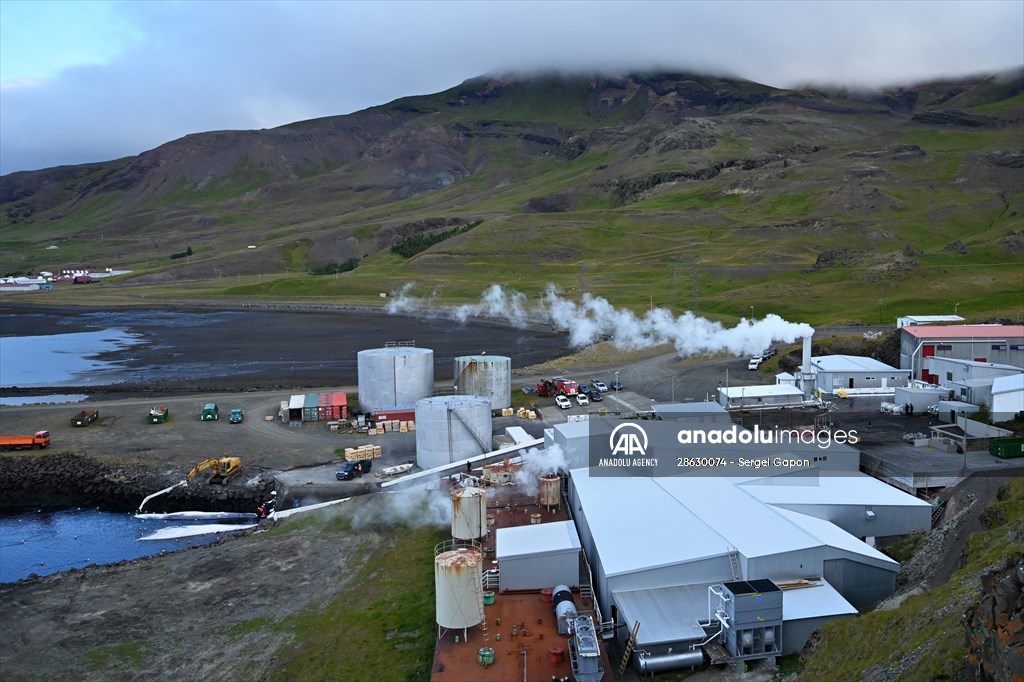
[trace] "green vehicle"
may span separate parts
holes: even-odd
[[[151,408],[147,416],[147,423],[152,424],[158,424],[166,422],[169,416],[169,408],[166,406],[158,406]]]
[[[218,420],[219,418],[218,408],[216,403],[207,403],[202,410],[201,421]]]

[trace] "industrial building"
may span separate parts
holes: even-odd
[[[621,639],[637,621],[641,624],[635,640],[647,670],[687,660],[681,653],[708,639],[721,624],[714,616],[715,591],[724,583],[768,581],[781,586],[780,630],[752,639],[764,646],[763,636],[772,638],[777,651],[747,649],[750,657],[795,653],[823,622],[867,608],[893,591],[899,564],[874,548],[876,539],[930,529],[932,505],[858,471],[859,452],[834,442],[826,449],[795,442],[776,452],[811,462],[804,470],[776,476],[726,469],[723,473],[672,477],[592,476],[589,467],[589,437],[586,423],[558,424],[545,433],[545,447],[558,447],[569,463],[568,499],[581,543],[592,568],[594,595],[603,618],[615,621]],[[705,446],[700,454],[735,460],[767,455],[765,445],[734,445]],[[699,428],[708,428],[717,417],[701,413]],[[678,420],[686,420],[683,411],[668,410]],[[732,426],[723,409],[720,424]],[[733,659],[743,647],[726,649]]]
[[[811,365],[815,374],[815,394],[821,396],[893,395],[896,387],[904,387],[908,385],[910,371],[894,368],[884,363],[869,357],[845,355],[830,355],[826,356],[811,357]]]
[[[992,399],[990,406],[991,419],[995,422],[1008,421],[1015,418],[1019,414],[1024,413],[1024,373],[1010,376],[996,377],[993,381],[991,391]]]
[[[718,389],[718,403],[728,410],[764,410],[802,407],[808,399],[802,390],[793,385],[779,384],[765,385],[722,387]]]
[[[955,315],[911,315],[898,317],[896,324],[897,328],[922,325],[926,326],[935,325],[939,323],[961,323],[965,321],[963,317]]]
[[[801,589],[783,590],[779,655],[801,651],[807,636],[824,621],[866,608],[893,592],[898,564],[862,540],[929,529],[931,505],[853,470],[841,476],[808,474],[788,481],[760,477],[730,478],[698,475],[672,478],[594,477],[585,468],[571,471],[569,498],[583,547],[593,567],[594,589],[602,614],[627,627],[641,622],[635,645],[653,655],[687,650],[709,638],[715,628],[708,611],[709,587],[733,580],[770,580],[777,584],[797,583]],[[665,618],[665,607],[678,616]]]
[[[1024,367],[1024,325],[952,325],[948,326],[907,326],[900,329],[900,368],[911,370],[911,378],[930,383],[938,383],[938,377],[934,378],[922,362],[927,358],[953,358]]]

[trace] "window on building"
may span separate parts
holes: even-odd
[[[953,376],[952,372],[946,372],[946,379],[947,381],[951,381],[953,380]]]
[[[1018,344],[1014,345],[1010,345],[1010,349],[1012,350],[1016,350],[1021,351],[1019,350],[1024,350],[1024,345]]]
[[[936,346],[936,350],[943,351],[951,351],[953,347],[952,348],[952,344],[939,344]]]
[[[993,344],[991,347],[992,350],[1000,351],[1004,351],[1008,350],[1008,346],[1004,344],[1003,345],[997,344]]]

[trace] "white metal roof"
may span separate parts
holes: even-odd
[[[803,476],[795,480],[793,485],[785,485],[786,479],[778,477],[750,480],[739,484],[747,493],[768,504],[811,505],[823,505],[838,506],[845,505],[876,506],[931,507],[929,503],[906,493],[866,474],[851,471],[838,475],[821,475],[815,479],[808,476]]]
[[[637,636],[637,648],[672,642],[698,639],[702,641],[707,637],[699,622],[708,619],[708,588],[712,583],[678,586],[638,590],[613,591],[613,599],[624,621],[630,624],[640,620],[641,626]]]
[[[902,326],[932,323],[937,322],[962,322],[966,319],[958,315],[911,315],[907,316],[902,316],[897,319],[898,326]]]
[[[305,404],[305,394],[292,394],[290,398],[288,405],[288,409],[302,409]]]
[[[718,390],[731,399],[740,398],[750,398],[776,396],[803,396],[803,392],[794,386],[790,385],[776,384],[768,385],[741,386],[723,387]]]
[[[805,505],[882,505],[909,507],[930,506],[925,502],[865,475],[851,472],[842,476],[802,477],[787,485],[783,479],[689,476],[652,478],[634,477],[592,477],[586,469],[573,470],[572,477],[606,577],[726,555],[733,548],[748,559],[820,547],[833,556],[855,556],[863,562],[893,570],[899,565],[831,522],[781,508]]]
[[[1017,374],[1015,375],[1004,376],[995,378],[992,383],[992,394],[998,394],[1017,391],[1024,391],[1024,374]]]
[[[571,520],[502,528],[497,529],[495,555],[497,560],[542,555],[572,551],[578,552],[581,546],[575,526]]]
[[[893,571],[899,571],[899,563],[858,539],[829,521],[780,507],[773,507],[776,511],[827,547],[825,559],[838,558],[843,555],[854,555],[862,562]]]
[[[680,506],[687,508],[705,524],[747,558],[760,557],[816,547],[822,544],[781,515],[773,508],[746,494],[736,486],[733,480],[715,477],[692,476],[654,479],[656,483],[672,495]]]
[[[583,510],[606,576],[611,576],[727,554],[731,548],[729,542],[704,523],[701,518],[682,505],[665,490],[653,484],[653,479],[632,477],[592,477],[586,468],[572,471],[574,485],[583,503]]]
[[[728,412],[719,404],[715,402],[705,401],[699,401],[695,402],[684,402],[656,403],[651,406],[655,413],[672,415],[679,414],[692,415],[693,413],[704,414],[714,414],[721,415],[728,419]]]
[[[787,621],[843,615],[853,615],[857,613],[856,609],[851,605],[827,581],[820,581],[817,586],[797,589],[783,589],[783,620]]]
[[[811,358],[812,365],[819,371],[826,372],[861,372],[865,371],[880,372],[898,372],[909,373],[910,370],[901,370],[869,357],[846,355],[830,355],[828,356],[819,356]]]

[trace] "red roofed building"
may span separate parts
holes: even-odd
[[[942,326],[908,326],[900,328],[901,336],[900,369],[911,369],[911,378],[938,384],[938,377],[931,375],[921,360],[928,357],[939,357],[986,362],[1024,367],[1024,325],[946,325]]]

